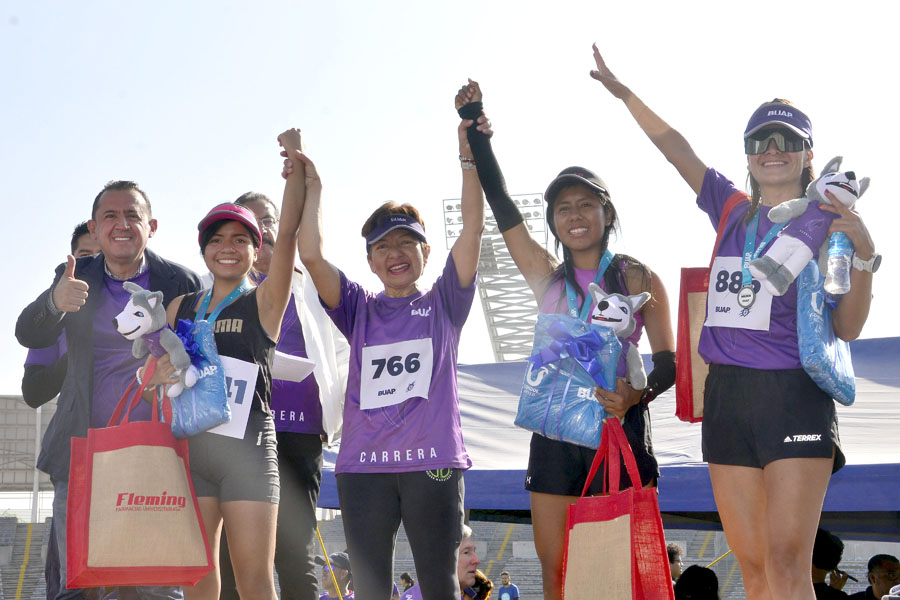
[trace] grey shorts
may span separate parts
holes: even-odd
[[[834,453],[833,473],[845,465],[845,458],[840,447],[837,416],[833,400],[817,386],[803,369],[775,370],[761,370],[729,365],[711,365],[705,386],[702,431],[702,448],[704,460],[709,463],[760,468],[776,460],[788,458],[831,458]]]
[[[190,467],[195,492],[198,497],[216,497],[220,502],[237,501],[259,501],[278,504],[280,491],[275,426],[271,416],[257,410],[251,410],[244,438],[239,439],[211,433],[202,433],[190,438]]]

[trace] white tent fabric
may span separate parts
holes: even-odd
[[[835,517],[856,518],[870,512],[868,523],[858,522],[852,527],[863,532],[869,530],[900,535],[900,338],[857,340],[851,344],[854,367],[857,378],[857,396],[854,406],[838,408],[841,440],[848,464],[832,477],[825,503],[825,511],[835,513]],[[524,483],[531,434],[513,425],[519,393],[525,370],[525,362],[460,366],[458,379],[464,437],[474,466],[466,474],[466,508],[488,510],[529,510],[529,500]],[[661,511],[665,513],[714,513],[716,509],[706,466],[701,457],[700,424],[687,424],[676,419],[673,388],[652,402],[651,411],[653,444],[661,470],[659,485]],[[326,464],[319,507],[338,508],[333,471],[334,455],[326,452]]]

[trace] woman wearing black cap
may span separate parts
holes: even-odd
[[[214,279],[212,288],[173,299],[166,312],[170,326],[183,319],[193,320],[198,315],[213,323],[216,345],[229,377],[229,403],[232,408],[232,422],[190,438],[191,474],[214,561],[218,560],[221,528],[224,520],[238,590],[242,598],[276,600],[273,569],[279,488],[274,422],[269,409],[271,386],[271,363],[283,315],[288,302],[301,212],[308,185],[316,185],[317,180],[306,181],[305,162],[299,158],[301,142],[299,130],[291,129],[278,136],[279,142],[300,165],[287,179],[281,213],[281,227],[276,239],[267,279],[254,288],[247,280],[262,239],[253,211],[231,203],[214,207],[199,224],[199,240],[204,260]],[[219,598],[219,567],[185,592],[187,598],[215,600]],[[165,360],[150,384],[166,383],[172,371]]]
[[[768,218],[769,208],[802,195],[813,178],[811,123],[804,113],[783,100],[768,101],[755,110],[744,133],[751,192],[749,196],[698,158],[686,140],[652,111],[608,70],[595,45],[594,53],[597,69],[590,74],[625,104],[642,129],[698,196],[697,203],[716,227],[727,200],[734,195],[740,201],[728,217],[710,277],[709,305],[733,310],[708,311],[698,352],[711,365],[704,392],[703,453],[709,469],[717,506],[728,541],[740,564],[748,599],[813,598],[810,570],[813,543],[829,477],[844,464],[837,431],[837,419],[833,402],[801,368],[797,334],[797,296],[794,284],[783,296],[774,296],[752,279],[740,257],[764,250],[777,227]],[[847,341],[857,338],[864,324],[870,307],[872,274],[879,264],[872,240],[859,215],[834,202],[834,206],[811,207],[834,219],[830,228],[822,227],[822,236],[840,230],[851,238],[856,251],[850,289],[833,313],[834,334]]]
[[[593,281],[606,291],[632,295],[650,292],[651,298],[635,316],[636,328],[627,340],[636,344],[645,326],[653,355],[654,369],[647,377],[647,386],[635,390],[620,373],[615,392],[604,391],[596,396],[608,412],[621,420],[637,461],[643,486],[654,485],[659,472],[651,446],[648,402],[674,383],[674,337],[670,320],[668,299],[661,280],[644,264],[629,256],[611,253],[608,248],[609,233],[618,226],[617,214],[606,185],[597,175],[582,167],[571,167],[564,170],[552,181],[546,192],[548,225],[563,253],[562,264],[531,236],[518,209],[508,194],[487,135],[470,128],[468,134],[482,186],[509,251],[534,294],[542,313],[590,313],[589,286]],[[535,433],[532,438],[526,482],[530,495],[535,544],[542,567],[544,597],[549,600],[561,597],[567,506],[575,502],[582,492],[595,450],[551,439]],[[482,119],[481,103],[472,101],[479,89],[477,83],[471,81],[457,94],[457,107],[463,119]],[[603,485],[599,476],[592,485],[590,493],[599,493]],[[632,485],[623,469],[623,486]]]

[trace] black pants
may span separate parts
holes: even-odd
[[[277,432],[279,477],[281,485],[276,537],[275,567],[278,574],[282,600],[318,600],[318,581],[313,557],[317,554],[316,529],[316,508],[322,477],[322,442],[318,435],[287,432]],[[228,554],[226,537],[223,531],[220,553],[220,567],[222,579],[221,600],[239,600],[232,567]]]
[[[457,554],[462,535],[464,486],[462,470],[442,469],[437,471],[394,473],[344,473],[336,476],[345,535],[353,574],[353,582],[356,600],[388,600],[391,596],[394,546],[401,521],[410,543],[422,596],[431,600],[460,600],[460,592],[457,576]]]

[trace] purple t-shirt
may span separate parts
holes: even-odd
[[[103,284],[94,318],[94,351],[93,396],[91,420],[91,427],[106,427],[110,417],[125,391],[135,376],[137,369],[144,364],[145,359],[135,359],[132,353],[132,341],[126,340],[114,327],[112,321],[122,310],[129,301],[130,293],[123,289],[123,281],[115,280],[104,274]],[[130,421],[149,420],[151,415],[150,403],[142,402],[131,412]],[[149,288],[149,269],[143,273],[130,280],[145,289]]]
[[[699,353],[707,363],[743,366],[758,369],[790,369],[801,368],[798,349],[797,328],[797,286],[793,282],[784,296],[774,296],[772,300],[769,330],[765,331],[726,327],[704,327],[699,341]],[[723,175],[711,168],[706,172],[697,203],[702,210],[707,213],[714,228],[718,228],[718,222],[727,199],[734,193],[742,193]],[[747,225],[744,221],[750,207],[749,202],[738,204],[729,215],[717,255],[724,257],[739,257],[743,254]],[[754,249],[774,224],[768,218],[769,207],[759,205],[760,217]]]
[[[406,472],[450,468],[467,469],[472,465],[462,439],[456,375],[459,337],[474,298],[475,284],[461,288],[451,253],[443,271],[431,290],[402,298],[393,298],[367,291],[341,274],[341,299],[338,308],[326,309],[338,329],[347,337],[351,347],[348,382],[345,401],[342,442],[334,472]]]
[[[553,283],[547,290],[541,300],[540,312],[544,314],[566,314],[568,310],[564,279]],[[590,312],[594,309],[595,305],[588,289],[596,275],[596,270],[575,269],[575,278],[576,282],[585,295],[585,300],[591,302]],[[635,317],[635,331],[624,341],[631,342],[636,348],[642,334],[644,320],[641,312],[636,312]],[[626,354],[623,349],[617,367],[617,377],[623,378],[627,376]],[[598,285],[607,292],[604,281],[602,278]],[[609,268],[616,268],[612,264]],[[583,307],[579,306],[579,311]]]
[[[325,433],[322,424],[322,410],[319,398],[319,390],[314,374],[310,375],[300,382],[272,379],[271,408],[277,431],[321,435]],[[298,316],[293,294],[292,294],[283,318],[277,347],[278,351],[294,356],[308,358],[300,320]]]
[[[60,358],[66,354],[67,348],[65,339],[65,335],[60,335],[55,344],[45,348],[33,349],[29,349],[26,358],[24,366],[48,366],[52,365]]]

